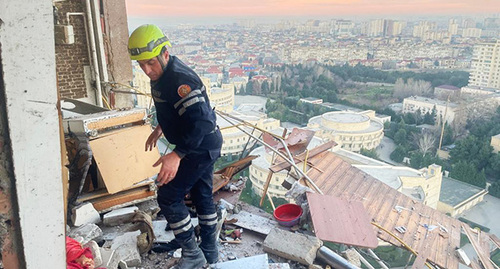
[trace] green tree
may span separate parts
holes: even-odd
[[[254,84],[253,86],[254,82],[250,80],[249,80],[246,85],[245,92],[248,95],[252,95],[254,92],[253,87],[254,89]]]
[[[379,157],[378,153],[377,153],[375,148],[370,150],[363,148],[361,148],[360,153],[361,154],[370,158],[375,159],[379,159]]]
[[[407,133],[405,129],[399,129],[396,133],[394,137],[394,142],[398,145],[406,145],[407,143]]]
[[[500,182],[495,182],[493,183],[492,183],[488,190],[491,195],[495,197],[500,198]]]
[[[390,155],[391,160],[395,161],[396,162],[401,163],[403,160],[407,155],[407,150],[405,147],[401,146],[397,146],[393,152]]]
[[[466,161],[460,161],[453,165],[450,173],[450,177],[482,188],[486,188],[486,179],[484,171],[479,172],[474,164]]]
[[[492,155],[493,147],[489,144],[489,140],[480,140],[476,137],[474,135],[470,135],[464,139],[456,142],[456,146],[450,152],[450,161],[453,165],[461,161],[465,161],[471,163],[475,165],[479,171],[484,169],[488,164]]]
[[[449,126],[446,122],[445,125],[444,132],[443,136],[442,145],[451,145],[454,141],[454,137],[453,130],[450,125]]]
[[[500,179],[500,153],[496,153],[495,155],[494,153],[490,159],[488,170],[489,177],[490,176],[494,178],[499,179]]]
[[[266,97],[270,91],[269,83],[266,81],[264,81],[261,88],[262,90],[262,95],[263,93]]]

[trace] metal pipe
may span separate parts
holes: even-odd
[[[353,248],[352,250],[358,255],[361,262],[369,269],[375,269],[359,252],[355,249]]]
[[[317,258],[328,264],[334,268],[347,269],[360,269],[360,268],[352,264],[342,257],[328,248],[324,246],[323,246],[318,249],[317,254]]]
[[[373,251],[374,250],[368,249],[367,248],[368,253],[372,256],[383,269],[389,269],[385,264]]]
[[[106,83],[109,82],[108,74],[107,69],[105,54],[104,50],[103,35],[101,27],[101,22],[99,9],[97,5],[100,1],[95,0],[91,2],[92,4],[93,11],[92,13],[95,24],[94,24],[96,32],[97,43],[98,55],[99,56],[98,60],[102,78],[102,83]]]
[[[300,173],[314,188],[319,194],[323,194],[323,192],[319,188],[301,169],[297,167],[293,160],[293,158],[289,160],[286,156],[269,145],[262,140],[249,133],[238,126],[235,126],[239,129],[246,134],[255,139],[261,143],[279,156],[281,157]],[[216,110],[216,113],[220,115],[223,119],[227,121],[231,124],[236,125],[230,121],[225,117],[224,117],[220,111]],[[286,148],[286,144],[284,144],[285,149]]]
[[[91,13],[91,9],[90,0],[85,0],[86,6],[86,11],[87,19],[89,26],[89,30],[91,49],[92,55],[93,69],[96,82],[96,104],[101,107],[103,107],[102,97],[102,93],[100,75],[98,62],[97,57],[97,53],[96,49],[94,29],[92,16]]]

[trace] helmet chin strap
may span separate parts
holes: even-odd
[[[163,71],[165,71],[167,67],[168,62],[166,60],[164,56],[164,54],[166,50],[165,46],[162,50],[162,52],[157,56],[156,56],[161,66]]]

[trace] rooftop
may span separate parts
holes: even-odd
[[[437,99],[430,98],[418,96],[412,96],[404,99],[407,100],[413,100],[426,103],[430,103],[436,105],[446,106],[447,104],[448,103],[446,101],[442,101]],[[458,105],[454,103],[450,102],[448,105],[450,107],[457,107]]]
[[[439,200],[444,203],[450,205],[454,207],[460,204],[466,200],[475,196],[480,193],[486,191],[483,189],[463,182],[447,177],[443,177],[442,180],[441,190]]]

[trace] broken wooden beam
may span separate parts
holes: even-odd
[[[309,151],[308,158],[311,158],[323,152],[328,150],[337,145],[334,141],[330,141],[317,147]],[[292,165],[288,162],[287,161],[283,161],[279,163],[270,167],[270,170],[275,173],[281,171],[285,169],[289,169]],[[306,156],[305,152],[294,157],[294,161],[295,163],[299,163],[304,161]]]

